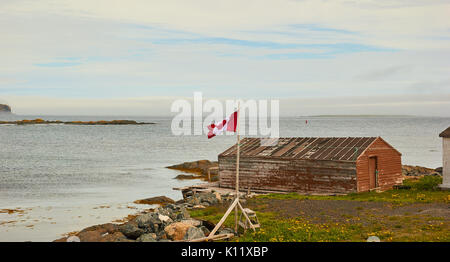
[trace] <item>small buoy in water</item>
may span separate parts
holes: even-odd
[[[71,236],[67,238],[66,242],[80,242],[80,238],[76,236]]]
[[[367,242],[381,242],[379,238],[376,236],[370,236],[369,238],[368,236]]]

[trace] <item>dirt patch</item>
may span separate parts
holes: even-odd
[[[314,223],[341,222],[348,222],[351,220],[357,220],[361,222],[365,220],[384,218],[392,216],[421,216],[425,219],[429,217],[437,217],[441,218],[447,222],[450,222],[450,205],[446,203],[419,203],[400,206],[382,202],[368,202],[340,200],[309,200],[287,199],[282,200],[272,199],[251,199],[247,205],[252,209],[263,212],[274,212],[278,214],[283,218],[288,218],[303,217]]]

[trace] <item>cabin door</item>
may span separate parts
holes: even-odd
[[[377,161],[377,157],[369,157],[369,188],[372,189],[376,188],[378,183],[377,182]]]

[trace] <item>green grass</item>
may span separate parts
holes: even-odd
[[[443,222],[441,218],[430,218],[425,221],[422,217],[412,216],[374,217],[364,217],[353,220],[349,219],[345,222],[337,223],[314,223],[304,218],[300,217],[286,219],[273,212],[256,212],[262,228],[255,231],[249,230],[244,234],[240,228],[241,235],[237,238],[234,238],[230,241],[245,242],[365,242],[369,236],[378,236],[383,242],[402,241],[419,241],[434,242],[439,241],[450,242],[450,235],[448,229],[448,225]],[[216,223],[220,220],[225,211],[215,207],[209,207],[202,210],[197,210],[191,211],[191,216],[198,219],[206,220]],[[234,216],[232,213],[225,222],[225,226],[233,228],[234,223]]]
[[[439,190],[438,186],[440,185],[438,184],[442,184],[442,177],[438,176],[424,176],[417,181],[409,179],[404,181],[403,184],[411,187],[412,189],[426,191],[434,191]]]
[[[372,192],[352,194],[344,196],[307,196],[294,193],[286,194],[271,194],[259,196],[252,203],[251,208],[256,211],[261,227],[256,232],[248,231],[237,238],[233,238],[231,241],[251,242],[255,241],[324,242],[365,241],[370,236],[375,235],[383,241],[439,241],[450,242],[449,226],[446,218],[423,215],[413,215],[406,212],[400,215],[387,215],[374,213],[364,207],[355,207],[359,212],[357,216],[341,213],[342,222],[317,222],[309,221],[304,217],[289,218],[268,209],[264,202],[257,199],[287,199],[342,200],[365,201],[378,201],[404,205],[415,203],[448,203],[450,199],[449,192],[433,190],[435,184],[439,181],[435,178],[431,179],[425,178],[415,182],[407,181],[412,189],[402,190],[391,190],[380,193]],[[218,223],[228,206],[213,206],[203,209],[189,211],[192,217]],[[234,228],[234,214],[232,213],[223,224],[227,227]]]
[[[442,178],[434,176],[426,176],[417,181],[412,181],[406,180],[403,185],[411,186],[411,189],[406,189],[390,190],[383,192],[369,192],[355,193],[339,196],[320,196],[302,195],[297,193],[279,194],[270,194],[257,196],[257,198],[264,199],[297,199],[304,200],[302,199],[321,200],[346,200],[363,201],[374,202],[372,201],[381,202],[387,202],[397,204],[420,203],[425,203],[442,202],[446,203],[450,202],[450,195],[448,191],[435,190],[438,184],[442,183]]]
[[[289,219],[279,219],[275,213],[266,213],[258,212],[258,217],[262,227],[255,232],[251,230],[248,231],[235,241],[246,242],[254,242],[252,241],[263,242],[326,242],[349,241],[353,239],[354,231],[359,231],[361,227],[355,226],[350,230],[347,226],[340,224],[315,224],[301,218]]]
[[[262,241],[264,242],[271,241],[343,241],[350,238],[351,234],[341,227],[311,224],[307,221],[300,218],[296,219],[279,219],[276,213],[270,212],[256,212],[261,225],[261,228],[254,232],[250,230],[233,241],[241,241],[245,242]],[[195,218],[210,221],[216,224],[222,218],[224,211],[220,210],[216,207],[210,207],[200,210],[194,210],[190,211],[190,215]],[[224,226],[234,228],[234,214],[232,213],[226,220]]]
[[[295,193],[283,194],[272,194],[257,196],[257,198],[264,199],[297,199],[302,200],[306,199],[317,200],[347,200],[375,202],[387,202],[397,204],[420,203],[425,203],[442,202],[449,203],[449,192],[412,190],[389,190],[381,193],[373,192],[355,193],[343,196],[308,196]]]

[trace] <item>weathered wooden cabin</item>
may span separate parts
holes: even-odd
[[[399,152],[380,137],[295,137],[293,138],[280,138],[276,144],[268,146],[261,142],[261,138],[245,138],[241,140],[240,153],[239,185],[241,190],[264,191],[278,191],[323,194],[342,194],[367,191],[375,189],[382,190],[390,189],[394,185],[402,183],[401,159],[401,153]],[[236,144],[218,156],[219,166],[219,187],[230,188],[235,188],[236,158]]]

